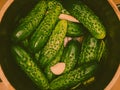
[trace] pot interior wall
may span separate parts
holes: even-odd
[[[14,2],[9,8],[6,12],[0,25],[0,60],[1,64],[6,76],[12,85],[18,90],[37,90],[37,88],[32,82],[23,72],[17,65],[11,56],[10,49],[12,43],[10,40],[11,34],[15,28],[18,24],[19,19],[25,16],[34,6],[38,1],[39,0],[15,0]],[[118,19],[113,10],[108,3],[107,0],[99,0],[101,1],[93,0],[82,0],[98,15],[105,26],[107,31],[107,38],[106,36],[107,42],[107,46],[109,50],[108,51],[107,56],[101,60],[101,65],[96,76],[97,78],[95,82],[87,87],[85,88],[88,90],[103,90],[106,86],[111,80],[116,71],[117,68],[119,64],[120,58],[120,39],[119,41],[120,35],[120,23]],[[68,5],[69,5],[69,3],[65,4]]]

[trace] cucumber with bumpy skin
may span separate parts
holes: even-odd
[[[61,12],[63,14],[65,14],[70,15],[70,14],[64,7]]]
[[[67,9],[72,16],[73,16],[86,27],[91,34],[98,39],[103,39],[106,35],[106,31],[104,26],[98,16],[85,4],[81,1],[79,0],[62,0],[62,3],[65,9]]]
[[[26,48],[29,46],[29,40],[27,38],[22,41],[21,42],[22,46]]]
[[[46,76],[49,81],[53,80],[53,79],[57,76],[53,74],[50,69],[51,67],[52,66],[53,66],[58,63],[61,59],[61,58],[63,51],[64,47],[63,45],[57,53],[55,57],[46,67],[44,71],[45,71]]]
[[[84,29],[82,25],[81,24],[68,21],[68,25],[67,30],[68,28],[66,35],[66,36],[71,37],[78,37],[83,35],[83,29]]]
[[[34,57],[36,61],[36,63],[39,59],[41,51],[34,53]]]
[[[56,5],[60,5],[61,3],[57,0],[47,0],[48,4],[48,11],[54,9]],[[61,4],[61,6],[62,6],[62,5]]]
[[[40,0],[40,2],[38,2],[38,3],[33,9],[26,17],[22,19],[20,23],[16,29],[13,33],[12,40],[15,42],[21,41],[22,40],[29,36],[37,27],[43,18],[45,13],[47,9],[47,5],[46,0]]]
[[[99,61],[102,56],[103,51],[104,47],[105,47],[104,42],[103,40],[96,39],[96,38],[89,34],[88,36],[87,34],[83,40],[83,42],[81,48],[81,52],[79,56],[78,63],[78,65],[80,65],[84,63],[91,62],[96,61],[94,62],[99,62]]]
[[[22,48],[19,46],[13,46],[12,48],[12,52],[13,56],[15,59],[17,63],[20,67],[27,75],[40,89],[41,90],[48,90],[49,86],[48,80],[47,79],[43,73],[40,68],[38,68],[37,64],[33,61],[29,54]]]
[[[102,40],[99,46],[97,56],[97,60],[100,61],[103,56],[103,54],[105,51],[106,44],[105,44],[104,40]]]
[[[81,66],[80,66],[72,71],[71,71],[60,76],[53,80],[50,84],[50,90],[70,90],[70,88],[82,82],[83,82],[88,79],[95,74],[97,68],[97,64],[95,63],[90,64],[92,63],[87,63],[89,64],[85,64]]]
[[[30,47],[31,51],[36,52],[40,50],[40,49],[44,47],[44,46],[47,42],[52,32],[53,31],[56,24],[58,20],[58,16],[60,15],[61,9],[61,5],[54,5],[56,6],[52,9],[48,11],[48,12],[41,23],[40,24],[32,36],[30,40]]]
[[[58,0],[48,0],[48,10],[50,10],[54,8],[56,4],[57,5],[61,4],[60,1]],[[64,14],[62,13],[66,14],[70,14],[66,9],[62,7],[61,13]],[[63,5],[61,5],[61,6],[62,6]]]
[[[38,62],[41,67],[42,65],[42,68],[46,66],[46,64],[47,66],[49,62],[50,63],[52,59],[56,56],[56,54],[62,45],[67,31],[67,21],[65,20],[60,20],[57,24],[50,37],[48,41],[42,51],[40,57],[39,62]]]
[[[70,40],[67,44],[65,48],[64,49],[61,60],[61,62],[64,62],[65,64],[65,69],[63,73],[65,73],[69,72],[69,71],[74,69],[76,64],[77,64],[78,59],[80,50],[80,43],[76,40]]]
[[[85,88],[89,85],[93,83],[94,81],[95,83],[95,78],[96,80],[95,76],[93,76],[83,82],[79,83],[75,86],[70,89],[71,90],[87,90]]]

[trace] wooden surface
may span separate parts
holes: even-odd
[[[114,4],[120,4],[120,0],[112,0],[116,3]]]
[[[6,2],[8,0],[0,0],[0,11],[1,9]]]
[[[15,90],[6,78],[2,70],[1,65],[0,68],[0,76],[1,80],[0,85],[0,90]]]
[[[120,4],[120,0],[108,0],[109,4],[111,5],[115,12],[118,17],[119,21],[120,19],[120,11],[117,7],[118,4]]]
[[[11,4],[13,1],[14,0],[0,0],[0,23],[1,21],[1,20],[4,14],[7,9]]]
[[[119,67],[116,74],[115,75],[112,81],[105,89],[106,90],[120,90],[120,65]],[[10,84],[6,78],[5,77],[4,72],[3,74],[2,69],[0,65],[0,90],[15,90]],[[14,0],[0,0],[0,21],[1,23],[1,19],[4,14],[4,13],[9,6],[13,1]],[[116,4],[120,4],[120,0],[108,0],[108,1],[113,8],[117,15],[120,21],[120,12],[116,6]],[[116,81],[117,79],[117,83]]]

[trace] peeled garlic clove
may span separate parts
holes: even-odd
[[[58,63],[51,67],[50,68],[51,72],[56,75],[59,75],[63,73],[65,68],[65,63],[63,62],[59,63]]]
[[[66,47],[67,43],[71,40],[73,39],[70,37],[65,37],[64,42],[64,47]]]
[[[72,38],[70,37],[68,37],[68,41],[72,40]]]
[[[67,45],[68,41],[68,37],[65,37],[64,42],[64,47]]]
[[[82,43],[84,36],[82,36],[74,38],[79,41],[81,43]]]
[[[70,15],[64,14],[60,14],[59,17],[59,19],[62,19],[67,20],[73,22],[79,23],[79,21],[77,19]]]

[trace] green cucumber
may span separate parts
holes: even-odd
[[[79,83],[75,86],[70,89],[71,90],[87,90],[85,88],[90,85],[94,82],[95,82],[96,79],[95,76],[93,76],[83,82]]]
[[[25,39],[21,41],[22,46],[26,48],[29,47],[29,42],[28,38]]]
[[[78,87],[80,90],[83,90],[80,88],[79,87],[83,84],[79,83],[78,84],[70,88],[70,90],[77,90]]]
[[[62,3],[65,9],[67,9],[72,16],[73,16],[86,27],[91,34],[98,39],[103,39],[106,35],[106,31],[104,26],[98,16],[85,4],[81,1],[79,0],[69,0],[71,1],[67,0],[62,0]],[[68,4],[70,5],[67,5]]]
[[[70,90],[71,87],[75,86],[80,83],[83,82],[88,79],[95,74],[97,68],[97,64],[95,63],[87,63],[89,64],[84,64],[81,66],[71,71],[60,76],[53,80],[50,84],[50,90]]]
[[[47,5],[46,0],[40,0],[40,2],[38,2],[38,3],[26,17],[21,20],[21,22],[13,33],[12,40],[15,42],[21,41],[22,40],[29,36],[37,27],[43,18],[45,13],[46,13],[47,7]]]
[[[48,63],[52,62],[51,61],[55,56],[58,51],[61,47],[63,43],[67,30],[67,21],[65,20],[60,20],[57,24],[55,28],[52,33],[52,34],[49,39],[42,51],[40,57],[39,62],[37,62],[41,65],[39,66],[45,67]]]
[[[96,78],[97,77],[93,76],[91,77],[87,80],[82,83],[85,87],[86,87],[94,82],[95,82]]]
[[[65,69],[63,73],[65,73],[69,72],[69,71],[74,69],[76,64],[77,64],[78,56],[79,58],[80,47],[80,43],[76,40],[70,40],[67,44],[65,48],[64,49],[63,54],[61,59],[62,60],[60,61],[65,63]]]
[[[33,34],[30,40],[30,47],[31,51],[36,52],[40,50],[40,49],[44,47],[44,46],[47,42],[52,32],[53,31],[56,24],[59,19],[58,18],[59,14],[60,16],[61,9],[61,5],[57,5],[52,9],[48,11],[48,12],[41,23]]]
[[[53,66],[58,63],[61,59],[62,54],[63,52],[64,46],[62,44],[62,46],[58,52],[57,53],[53,60],[46,66],[45,70],[44,70],[48,80],[49,80],[49,82],[55,78],[56,76],[51,72],[50,67]]]
[[[48,10],[50,10],[54,8],[56,6],[54,5],[58,5],[61,4],[59,0],[48,0]],[[64,14],[62,13],[66,14],[70,14],[66,9],[62,7],[61,13]]]
[[[12,49],[12,53],[17,63],[20,67],[27,75],[40,89],[41,90],[48,90],[49,86],[48,80],[47,79],[43,73],[40,69],[40,67],[39,69],[36,63],[35,63],[27,52],[19,46],[13,46]]]
[[[100,61],[102,57],[104,52],[105,52],[105,49],[106,45],[104,41],[102,40],[99,46],[97,56],[97,60]]]
[[[70,14],[64,7],[61,12],[63,14],[65,14],[70,15]]]
[[[84,29],[82,24],[72,22],[68,21],[68,24],[66,36],[71,37],[78,37],[83,35],[83,29]]]
[[[84,63],[96,61],[95,62],[97,61],[97,63],[100,59],[102,55],[101,54],[103,53],[103,49],[102,51],[103,47],[104,49],[103,40],[97,39],[91,35],[89,34],[88,36],[87,34],[83,40],[83,42],[81,48],[81,52],[79,56],[78,63],[78,65],[80,65]]]
[[[36,62],[38,62],[40,55],[41,51],[34,53],[34,57]]]
[[[47,0],[48,4],[48,11],[54,9],[56,5],[61,5],[62,6],[60,2],[57,0]]]

